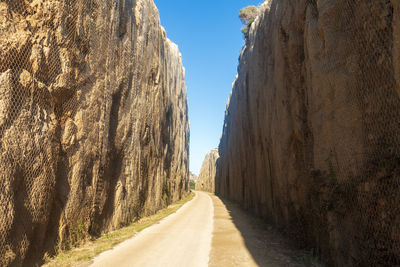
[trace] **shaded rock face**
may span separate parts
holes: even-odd
[[[216,162],[219,157],[218,151],[219,150],[215,149],[207,153],[207,154],[202,164],[202,165],[198,179],[196,183],[195,189],[197,190],[210,192],[214,193],[215,191],[215,186],[216,166]]]
[[[71,0],[20,0],[16,1],[0,0],[0,261],[0,265],[29,265],[39,261],[45,252],[52,252],[56,247],[67,248],[89,235],[97,235],[128,224],[142,216],[150,214],[183,196],[188,190],[188,148],[189,140],[186,91],[181,57],[176,45],[169,41],[159,22],[158,12],[152,0]]]
[[[400,264],[400,85],[399,81],[400,57],[400,5],[398,1],[327,0],[313,1],[272,0],[264,4],[262,13],[251,26],[249,38],[241,54],[237,78],[227,107],[223,134],[219,148],[220,158],[217,163],[216,193],[242,203],[244,207],[281,227],[306,246],[311,247],[332,266],[392,266]]]

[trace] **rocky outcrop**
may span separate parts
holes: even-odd
[[[214,149],[208,153],[207,154],[202,164],[202,165],[195,189],[197,190],[210,192],[214,193],[215,191],[215,184],[216,166],[216,162],[219,157],[218,150],[219,149]]]
[[[31,265],[40,260],[44,253],[72,246],[87,236],[94,236],[128,224],[144,215],[150,214],[183,196],[188,190],[188,125],[186,91],[181,57],[176,45],[169,41],[159,22],[158,12],[152,0],[32,0],[0,0],[0,231],[0,265]]]
[[[400,17],[399,2],[382,0],[371,1],[353,0],[296,1],[282,0],[273,0],[264,3],[262,13],[251,26],[249,37],[241,54],[237,78],[227,107],[223,134],[220,144],[216,188],[217,193],[241,203],[246,208],[281,227],[307,246],[311,247],[332,266],[394,266],[400,264],[400,94],[399,72],[400,66]]]

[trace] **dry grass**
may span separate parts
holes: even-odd
[[[91,263],[90,261],[99,254],[112,248],[116,245],[132,237],[137,233],[158,222],[170,215],[174,213],[187,202],[193,199],[194,193],[192,192],[185,198],[173,204],[151,216],[143,218],[129,226],[120,229],[106,234],[95,240],[87,242],[81,246],[67,251],[63,251],[53,258],[47,260],[44,266],[48,267],[73,266],[87,266]]]

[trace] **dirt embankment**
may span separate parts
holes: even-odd
[[[188,191],[188,125],[186,92],[182,62],[177,46],[168,40],[159,22],[158,12],[152,0],[123,1],[61,0],[20,0],[14,1],[0,0],[0,246],[0,266],[30,264],[39,261],[44,254],[58,248],[68,248],[89,235],[96,235],[123,226],[144,215],[150,214],[176,200]]]
[[[223,134],[219,148],[220,158],[217,163],[216,192],[240,203],[247,208],[284,229],[306,246],[311,247],[332,266],[392,266],[400,264],[400,124],[400,85],[399,81],[400,59],[400,5],[398,1],[377,0],[373,1],[351,0],[298,1],[272,0],[264,3],[262,13],[251,26],[249,37],[240,56],[239,72],[226,112]]]

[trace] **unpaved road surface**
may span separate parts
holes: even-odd
[[[175,213],[166,218],[159,223],[144,230],[131,239],[124,242],[117,246],[112,250],[103,253],[94,259],[92,266],[110,267],[202,267],[209,266],[222,267],[241,266],[245,267],[258,266],[305,266],[298,261],[302,253],[292,249],[292,245],[273,230],[265,227],[263,223],[246,214],[239,208],[228,202],[224,202],[214,195],[202,192],[196,192],[196,197]]]
[[[283,236],[272,227],[265,224],[262,220],[249,215],[236,205],[228,201],[222,200],[216,196],[211,195],[214,207],[214,226],[212,244],[209,265],[211,267],[238,266],[242,267],[295,267],[306,266],[321,267],[321,265],[307,253],[296,248],[292,242]]]
[[[104,267],[186,267],[202,267],[208,264],[211,245],[213,225],[213,205],[210,196],[205,193],[197,192],[193,200],[187,203],[175,213],[166,218],[159,223],[144,230],[131,239],[124,242],[117,246],[113,250],[103,253],[96,258],[95,257],[93,266]]]

